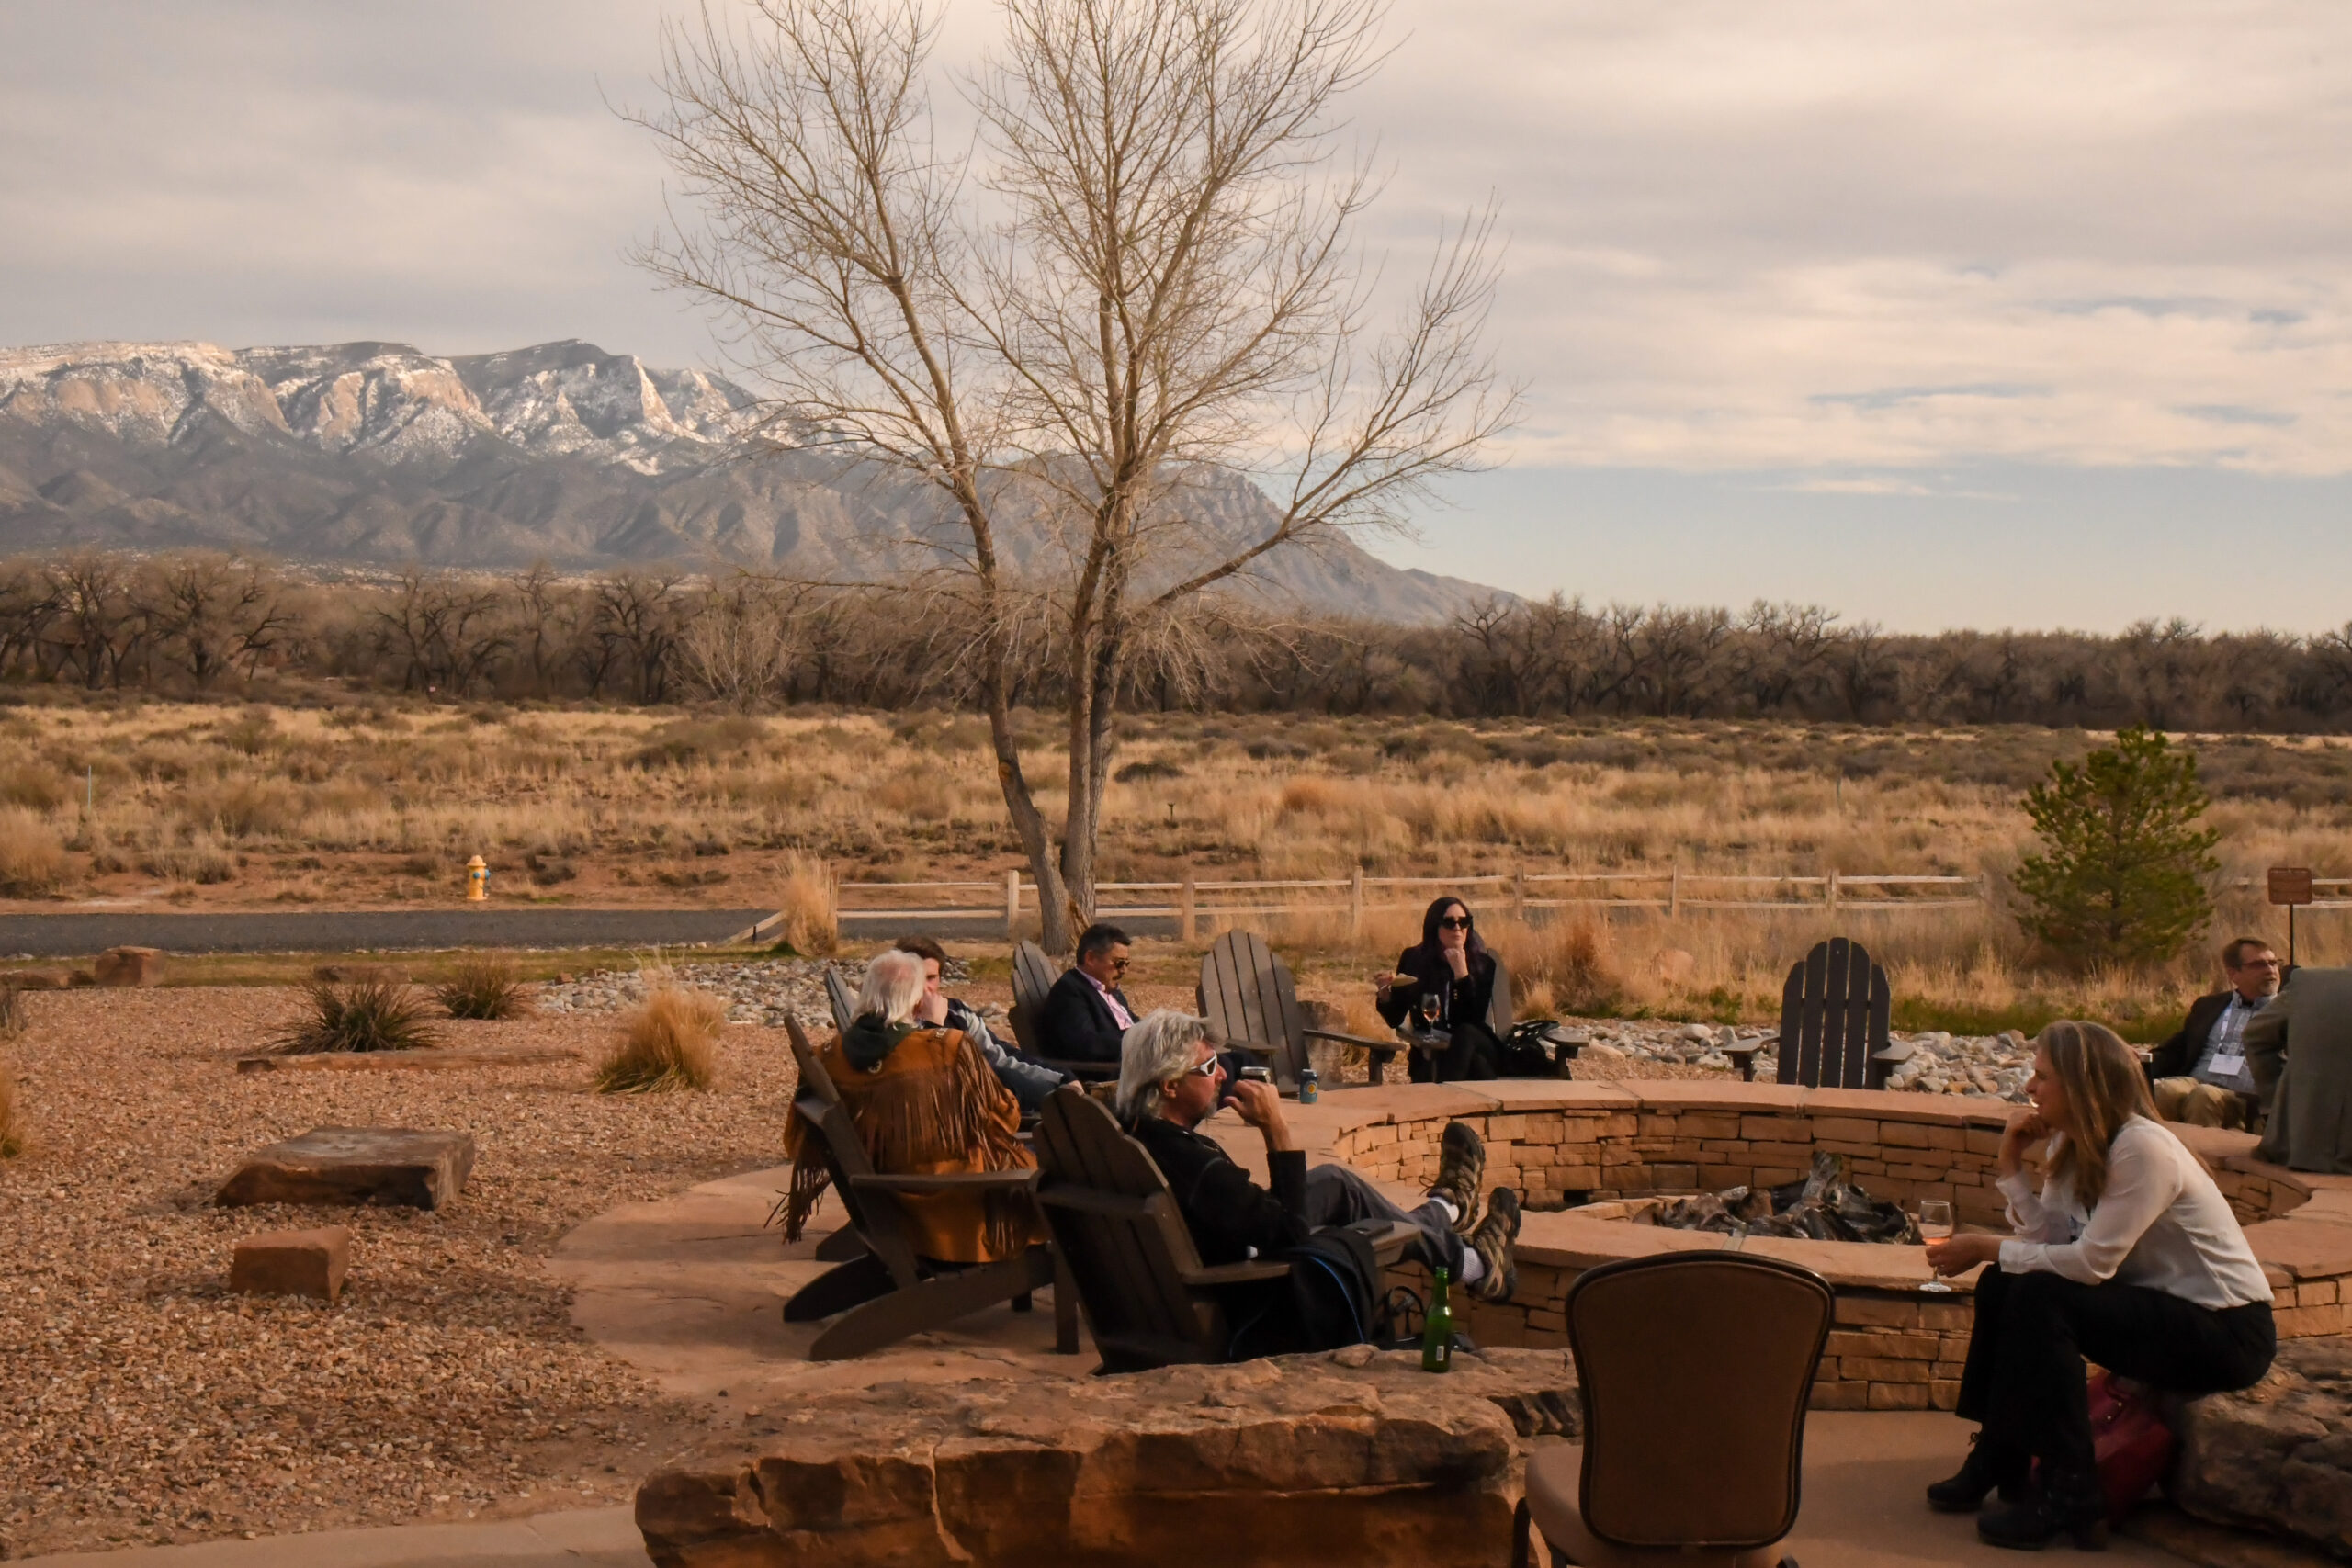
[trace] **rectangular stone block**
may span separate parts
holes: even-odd
[[[1892,1383],[1874,1382],[1868,1385],[1868,1408],[1874,1410],[1923,1410],[1929,1407],[1929,1389],[1927,1383]]]
[[[237,1293],[300,1295],[333,1303],[338,1299],[348,1269],[350,1232],[346,1227],[332,1226],[307,1230],[262,1233],[238,1241],[232,1253],[230,1286]]]
[[[1875,1386],[1882,1384],[1925,1384],[1930,1380],[1930,1368],[1928,1362],[1873,1357],[1848,1357],[1841,1359],[1842,1374],[1848,1378],[1863,1378]]]
[[[93,972],[96,984],[107,987],[145,987],[160,984],[164,973],[164,954],[161,950],[150,947],[123,946],[111,949],[98,956],[94,963]]]
[[[215,1201],[224,1206],[283,1203],[357,1205],[372,1203],[438,1210],[461,1191],[475,1157],[474,1139],[467,1133],[396,1128],[320,1127],[253,1154],[218,1191]]]
[[[1865,1383],[1839,1382],[1816,1382],[1812,1389],[1807,1406],[1815,1410],[1860,1410],[1868,1407],[1869,1386]]]
[[[1920,1309],[1917,1303],[1908,1301],[1867,1296],[1840,1292],[1836,1298],[1834,1322],[1842,1325],[1912,1328],[1919,1325]]]
[[[1949,1411],[1956,1409],[1960,1393],[1960,1382],[1955,1380],[1950,1381],[1939,1379],[1929,1382],[1930,1405],[1933,1409]]]

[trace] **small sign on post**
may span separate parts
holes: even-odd
[[[2274,866],[2268,870],[2267,877],[2267,900],[2274,906],[2284,906],[2288,911],[2289,943],[2288,964],[2290,969],[2295,964],[2296,931],[2295,912],[2296,907],[2311,905],[2314,900],[2314,879],[2312,871],[2307,867]]]

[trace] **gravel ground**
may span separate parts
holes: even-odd
[[[0,1047],[17,1067],[36,1149],[0,1167],[0,1556],[229,1535],[527,1513],[624,1499],[640,1475],[705,1429],[711,1414],[667,1397],[578,1337],[541,1261],[573,1224],[624,1201],[656,1198],[725,1174],[776,1164],[793,1077],[783,1036],[760,1028],[729,1030],[720,1088],[707,1094],[607,1098],[583,1087],[608,1025],[565,1018],[444,1025],[452,1045],[580,1043],[583,1060],[457,1071],[235,1073],[229,1062],[285,1025],[300,1006],[291,989],[191,988],[34,994],[28,1031]],[[466,1193],[447,1211],[212,1208],[209,1195],[247,1151],[321,1124],[388,1124],[469,1130],[481,1152]],[[256,1231],[335,1223],[354,1227],[353,1269],[340,1305],[228,1295],[224,1285],[233,1241]]]

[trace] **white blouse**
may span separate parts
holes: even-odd
[[[2155,1121],[2135,1115],[2123,1123],[2109,1148],[2106,1191],[2088,1212],[2076,1200],[2070,1179],[2052,1179],[2035,1194],[2022,1172],[2000,1178],[1996,1186],[2008,1201],[2008,1217],[2018,1235],[2001,1244],[1998,1265],[2007,1273],[2046,1270],[2091,1286],[2111,1280],[2165,1292],[2207,1308],[2222,1309],[2272,1300],[2272,1292],[2232,1211],[2202,1164],[2176,1136]]]

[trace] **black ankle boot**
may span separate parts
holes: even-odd
[[[1992,1546],[2018,1550],[2041,1550],[2060,1535],[2069,1535],[2077,1550],[2103,1551],[2109,1539],[2105,1500],[2095,1477],[2051,1476],[2046,1468],[2042,1478],[2021,1501],[2000,1503],[1979,1515],[1977,1528],[1980,1538]]]
[[[1973,1437],[1971,1450],[1960,1471],[1949,1478],[1929,1484],[1926,1489],[1927,1500],[1935,1511],[1950,1513],[1972,1513],[1977,1511],[1997,1484],[1997,1478],[1980,1441]]]

